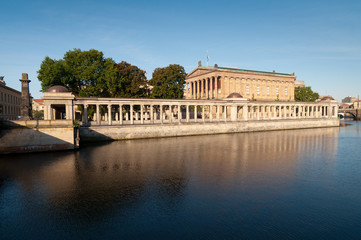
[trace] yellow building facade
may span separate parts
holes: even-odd
[[[19,118],[20,114],[21,96],[21,92],[6,86],[3,78],[1,75],[0,80],[0,120],[16,120]]]
[[[296,76],[292,74],[250,70],[225,67],[219,67],[216,65],[212,67],[199,66],[186,76],[186,80],[185,99],[221,99],[225,98],[232,93],[239,93],[243,97],[252,100],[264,100],[273,101],[277,100],[282,101],[294,101],[294,91]]]

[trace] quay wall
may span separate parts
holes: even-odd
[[[339,120],[336,118],[330,118],[328,119],[301,119],[265,120],[234,122],[221,122],[199,123],[192,123],[151,125],[151,124],[137,125],[103,126],[80,127],[80,141],[83,142],[101,141],[110,140],[121,140],[147,138],[170,137],[180,136],[203,135],[211,134],[232,133],[252,132],[261,131],[284,130],[309,128],[332,127],[339,127]]]
[[[48,151],[65,150],[76,149],[78,146],[78,138],[76,129],[74,128],[71,120],[45,121],[30,120],[28,121],[8,121],[0,122],[0,154]]]

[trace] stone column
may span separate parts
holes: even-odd
[[[133,108],[133,104],[130,104],[130,123],[133,124],[134,124]]]
[[[181,105],[178,104],[178,122],[181,123],[182,116],[181,113]]]
[[[99,126],[101,121],[100,116],[100,108],[99,104],[96,104],[96,117],[97,123]]]
[[[242,106],[243,112],[243,118],[242,116],[243,120],[246,120],[247,122],[248,118],[248,105],[244,105]]]
[[[219,78],[215,77],[215,98],[218,99],[218,79]]]
[[[169,122],[172,123],[173,121],[173,116],[172,105],[169,105]]]
[[[53,110],[51,104],[49,106],[49,120],[55,120],[52,118],[54,118],[53,114]]]
[[[206,87],[205,85],[206,94],[205,95],[206,99],[209,99],[209,89],[208,78],[205,79],[205,83]]]
[[[256,106],[256,116],[257,120],[260,120],[260,106]]]
[[[202,121],[205,122],[205,105],[202,105]]]
[[[237,110],[238,106],[237,105],[233,105],[229,108],[231,108],[231,121],[237,121],[238,113],[237,115]]]
[[[143,114],[144,109],[144,105],[140,105],[140,112],[141,124],[144,124],[144,112]]]
[[[224,120],[226,123],[227,119],[227,107],[225,104],[223,107],[224,112],[223,110]]]
[[[111,110],[111,106],[112,105],[108,104],[108,124],[111,125],[112,125],[112,119]]]
[[[209,108],[209,118],[212,123],[213,120],[213,110],[212,112],[213,108],[213,105],[210,105]]]
[[[189,105],[186,105],[186,122],[189,122]]]
[[[50,115],[50,105],[45,105],[44,108],[44,120],[51,120]]]
[[[197,105],[194,105],[194,121],[197,122]]]
[[[163,122],[163,105],[160,105],[160,121],[162,125]]]
[[[122,112],[123,108],[123,106],[121,103],[119,106],[119,122],[122,126],[123,122],[123,110]]]
[[[154,124],[154,105],[150,105],[150,118],[151,124]]]
[[[293,118],[296,118],[296,105],[294,105],[293,108],[294,108],[293,111]]]

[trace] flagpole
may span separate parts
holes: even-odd
[[[207,68],[208,66],[209,58],[208,51],[207,49]]]

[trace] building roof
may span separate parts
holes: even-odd
[[[43,105],[43,99],[33,99],[33,101],[39,104],[39,105]]]
[[[15,93],[21,95],[21,92],[18,91],[14,89],[7,86],[3,85],[0,84],[0,87],[14,92]]]
[[[200,68],[218,69],[225,70],[237,71],[244,72],[258,73],[267,74],[279,75],[290,76],[294,76],[294,74],[281,73],[273,71],[274,72],[262,71],[253,70],[243,69],[227,67],[222,67],[206,66],[202,66]]]
[[[70,92],[66,87],[58,85],[54,86],[53,86],[46,90],[46,92],[60,93],[61,92]]]

